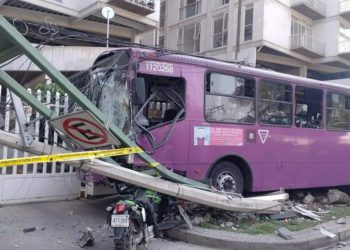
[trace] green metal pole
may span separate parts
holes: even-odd
[[[63,74],[53,67],[50,62],[39,53],[15,28],[11,26],[3,16],[0,16],[0,29],[1,35],[6,37],[9,41],[26,55],[30,59],[71,97],[85,110],[87,110],[104,124],[107,124],[108,120],[103,113],[66,78]],[[169,170],[165,167],[158,163],[146,153],[142,152],[137,155],[150,166],[153,166],[161,175],[170,180],[199,188],[206,189],[209,187],[204,184],[184,177],[176,174]],[[112,123],[109,123],[109,129],[113,135],[121,141],[125,145],[131,147],[137,146],[134,142],[127,137],[121,130]],[[18,95],[20,97],[26,99],[24,96]]]

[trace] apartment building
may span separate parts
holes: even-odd
[[[160,7],[160,21],[159,46],[182,51],[188,53],[231,61],[236,61],[250,65],[263,67],[278,71],[301,76],[324,80],[329,80],[350,77],[350,0],[227,0],[162,0]]]
[[[157,31],[159,15],[159,0],[0,0],[0,14],[7,18],[12,25],[32,43],[45,45],[41,50],[42,54],[58,69],[67,75],[90,67],[96,57],[106,49],[107,20],[102,14],[102,8],[107,7],[113,8],[115,15],[109,21],[109,47],[113,47],[119,42],[131,42],[154,46],[157,40]],[[20,59],[4,67],[7,72],[16,77],[21,77],[21,71],[29,79],[23,83],[27,86],[45,81],[45,77],[39,72],[37,67],[24,59]],[[1,54],[7,51],[0,51]]]

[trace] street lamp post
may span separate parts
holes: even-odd
[[[104,7],[102,10],[102,14],[107,20],[107,27],[106,44],[107,49],[109,46],[109,20],[114,17],[115,13],[113,9],[110,7]]]

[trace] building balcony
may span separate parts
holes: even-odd
[[[341,41],[343,42],[339,42],[338,52],[339,56],[344,58],[348,60],[350,60],[350,41]]]
[[[314,20],[318,19],[323,18],[326,16],[326,4],[322,2],[319,0],[292,0],[291,3],[291,8],[292,8],[306,16]]]
[[[116,6],[134,13],[137,14],[144,16],[151,14],[155,12],[155,7],[154,0],[110,0],[108,3],[112,5]]]
[[[305,34],[297,34],[299,35],[295,35],[291,36],[291,50],[311,58],[315,58],[324,56],[325,54],[325,45],[322,43],[314,39],[310,36]]]
[[[350,21],[350,0],[341,0],[340,3],[339,13],[341,16],[349,21]]]

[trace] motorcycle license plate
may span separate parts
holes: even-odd
[[[116,215],[112,215],[111,220],[111,227],[128,227],[129,225],[129,215],[122,214],[118,214]]]

